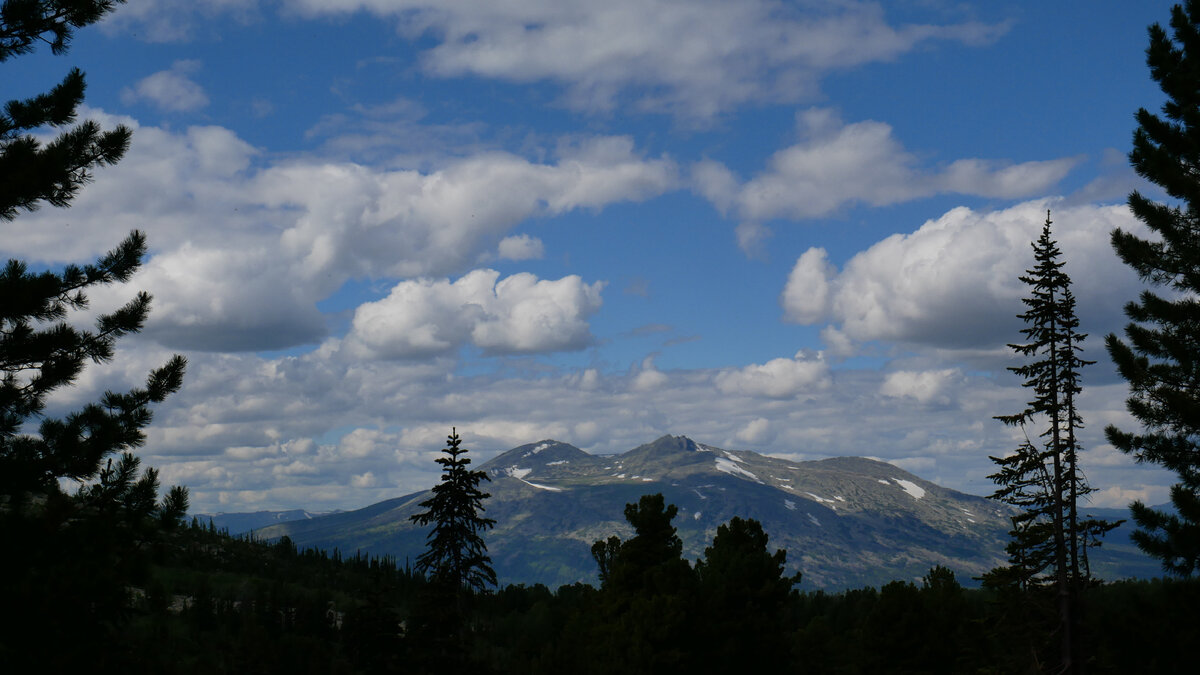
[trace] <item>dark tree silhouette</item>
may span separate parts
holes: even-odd
[[[145,547],[165,528],[174,527],[187,509],[187,491],[174,487],[160,503],[156,471],[140,471],[140,461],[129,452],[143,444],[152,406],[180,387],[186,361],[178,355],[150,374],[145,387],[123,393],[107,392],[100,399],[58,419],[45,414],[48,395],[72,384],[87,364],[111,360],[116,340],[141,329],[149,309],[150,296],[141,292],[121,308],[98,317],[91,331],[70,322],[72,312],[88,307],[87,291],[131,278],[146,254],[145,237],[137,231],[92,265],[69,265],[61,271],[31,272],[23,262],[11,259],[0,270],[0,534],[9,550],[21,554],[0,556],[0,593],[11,607],[20,607],[19,620],[0,628],[0,661],[16,671],[32,670],[67,671],[84,664],[99,670],[115,668],[127,658],[114,640],[128,613],[128,586],[138,581],[146,562]],[[47,93],[6,103],[0,115],[0,221],[8,221],[43,204],[66,207],[96,167],[117,162],[127,149],[131,132],[122,126],[105,132],[94,122],[73,123],[84,92],[84,76],[75,68]],[[118,3],[98,0],[4,0],[0,5],[0,63],[47,43],[55,54],[64,52],[75,30],[98,20]],[[31,661],[30,644],[50,633],[56,634],[56,649]],[[37,139],[33,131],[58,133],[47,143]],[[81,486],[73,495],[64,488],[73,482]]]
[[[435,584],[444,584],[454,589],[466,589],[481,591],[496,584],[496,578],[482,533],[495,525],[495,521],[479,515],[485,510],[482,502],[490,495],[479,490],[479,482],[489,479],[485,472],[468,470],[470,459],[465,456],[468,451],[461,447],[461,439],[453,428],[443,455],[435,461],[443,467],[441,481],[432,489],[433,497],[419,504],[427,511],[412,516],[411,520],[420,525],[434,524],[427,538],[428,549],[416,560],[416,570],[428,573]]]
[[[70,312],[88,307],[87,290],[128,279],[138,270],[146,250],[145,237],[137,231],[93,265],[69,265],[61,272],[30,272],[24,263],[10,259],[0,272],[0,492],[18,506],[26,497],[59,492],[59,479],[96,480],[107,456],[141,446],[150,417],[149,404],[161,401],[180,386],[185,364],[179,355],[150,375],[146,387],[122,394],[109,392],[99,401],[61,419],[42,419],[47,395],[56,389],[72,384],[87,363],[111,360],[116,339],[141,329],[149,310],[150,296],[141,292],[117,311],[99,316],[93,331],[77,328],[66,321]],[[66,127],[72,124],[85,87],[82,73],[75,69],[49,92],[29,99],[8,101],[0,118],[0,220],[11,220],[22,210],[35,210],[42,202],[66,207],[95,167],[119,161],[128,146],[130,131],[123,126],[106,132],[90,121],[66,129],[45,145],[30,134],[33,129]],[[64,52],[76,28],[95,22],[114,7],[117,2],[97,0],[5,0],[0,7],[0,62],[31,51],[38,43],[48,43],[55,54]],[[165,514],[182,514],[185,493],[177,489],[163,506]],[[30,420],[41,418],[37,434],[24,433]],[[157,479],[147,473],[142,491]]]
[[[61,82],[48,92],[31,98],[7,101],[0,119],[0,219],[12,220],[19,210],[35,210],[42,201],[55,206],[67,206],[83,184],[88,181],[92,167],[118,162],[128,146],[131,133],[124,125],[106,132],[91,120],[63,131],[50,142],[44,145],[29,133],[43,127],[62,128],[75,122],[77,106],[82,102],[85,88],[84,75],[77,69],[72,69]],[[4,0],[0,7],[0,62],[32,51],[39,44],[48,44],[55,55],[65,52],[76,29],[94,23],[124,0]]]
[[[784,574],[787,552],[781,549],[771,553],[768,548],[768,536],[757,520],[734,517],[728,523],[719,526],[711,546],[706,547],[704,558],[696,563],[702,614],[700,629],[704,642],[705,661],[713,672],[768,672],[788,659],[787,611],[793,585],[800,582],[800,573],[790,576]]]
[[[676,505],[666,505],[663,494],[643,495],[638,502],[626,504],[624,515],[636,534],[624,542],[614,537],[594,543],[592,552],[605,576],[592,636],[587,640],[594,654],[592,661],[604,664],[597,672],[632,672],[675,673],[695,672],[696,575],[682,555],[682,543],[672,522],[678,511]]]
[[[1023,428],[1034,420],[1044,425],[1036,442],[1026,437],[1013,455],[991,458],[1001,469],[990,477],[1000,486],[993,497],[1023,509],[1013,520],[1012,539],[1008,546],[1010,568],[992,573],[990,582],[1013,581],[1022,587],[1049,582],[1056,594],[1059,619],[1059,657],[1064,672],[1078,672],[1078,594],[1090,578],[1085,550],[1113,525],[1079,517],[1079,502],[1091,491],[1078,464],[1080,445],[1077,432],[1084,426],[1076,405],[1076,397],[1081,391],[1079,369],[1093,363],[1079,357],[1086,334],[1080,333],[1069,276],[1062,270],[1061,252],[1053,238],[1049,212],[1040,236],[1033,246],[1035,265],[1019,278],[1031,289],[1024,301],[1028,310],[1019,316],[1027,325],[1021,331],[1027,342],[1008,346],[1031,361],[1009,370],[1024,378],[1023,386],[1033,391],[1033,397],[1021,412],[996,418],[1005,423]]]
[[[1160,116],[1139,108],[1130,160],[1138,174],[1161,187],[1171,199],[1171,203],[1158,203],[1135,191],[1127,200],[1133,213],[1156,235],[1149,240],[1118,229],[1112,233],[1112,243],[1119,257],[1144,280],[1162,289],[1160,293],[1148,290],[1124,308],[1130,322],[1125,329],[1125,340],[1110,333],[1105,340],[1111,357],[1130,386],[1127,409],[1144,427],[1135,433],[1110,426],[1105,430],[1110,443],[1140,462],[1156,463],[1176,473],[1178,481],[1169,492],[1176,514],[1155,510],[1136,500],[1130,508],[1139,529],[1132,535],[1141,549],[1162,561],[1164,571],[1191,576],[1200,564],[1200,299],[1200,122],[1200,2],[1189,0],[1184,6],[1176,5],[1171,12],[1171,35],[1158,23],[1149,28],[1150,43],[1146,53],[1151,75],[1167,97]]]

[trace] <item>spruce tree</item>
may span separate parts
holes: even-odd
[[[1084,426],[1076,405],[1076,397],[1081,391],[1079,369],[1094,362],[1080,358],[1085,334],[1079,332],[1070,277],[1062,270],[1061,252],[1052,236],[1049,211],[1040,236],[1032,245],[1036,264],[1019,279],[1029,287],[1030,295],[1022,300],[1028,309],[1019,316],[1027,325],[1021,332],[1028,342],[1008,346],[1030,362],[1008,369],[1024,379],[1023,385],[1033,391],[1033,398],[1016,414],[996,417],[1006,424],[1023,427],[1032,422],[1044,425],[1035,442],[1027,436],[1013,455],[993,459],[1001,469],[990,477],[1000,486],[993,497],[1023,509],[1013,520],[1012,539],[1007,548],[1011,565],[990,575],[991,583],[1014,583],[1023,588],[1048,583],[1054,590],[1059,620],[1059,656],[1064,673],[1078,670],[1078,598],[1083,587],[1091,580],[1085,552],[1111,525],[1100,521],[1080,518],[1079,503],[1091,490],[1078,464],[1080,445],[1077,432]]]
[[[482,591],[496,584],[496,578],[482,533],[495,525],[495,521],[480,515],[484,510],[483,501],[490,496],[479,489],[480,481],[490,480],[485,472],[467,469],[472,461],[465,456],[469,450],[461,447],[461,439],[453,428],[442,456],[435,461],[442,466],[442,479],[432,490],[433,496],[419,504],[427,511],[411,516],[410,520],[422,526],[434,524],[427,538],[427,549],[416,561],[416,571],[429,573],[432,582],[456,590]]]
[[[1130,161],[1139,175],[1161,187],[1171,200],[1160,204],[1135,191],[1127,201],[1132,212],[1154,235],[1147,239],[1119,229],[1112,232],[1112,244],[1120,259],[1159,291],[1147,290],[1124,308],[1129,319],[1124,340],[1110,333],[1105,344],[1122,377],[1129,381],[1128,411],[1143,425],[1139,431],[1126,431],[1110,425],[1105,431],[1110,444],[1140,461],[1161,465],[1178,476],[1169,493],[1175,514],[1153,509],[1138,500],[1130,505],[1133,518],[1139,527],[1132,537],[1141,549],[1161,561],[1166,572],[1191,576],[1200,564],[1200,298],[1200,120],[1200,2],[1191,0],[1171,10],[1171,35],[1158,23],[1149,28],[1150,43],[1146,53],[1151,75],[1167,97],[1160,115],[1139,108]]]

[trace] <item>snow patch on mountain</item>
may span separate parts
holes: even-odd
[[[518,478],[522,482],[532,487],[544,490],[551,491],[562,491],[562,488],[555,487],[533,483],[525,480],[522,478]]]
[[[514,465],[505,470],[508,475],[523,481],[525,476],[532,472],[532,468],[519,468],[518,466]]]
[[[804,492],[819,503],[825,504],[826,503],[831,504],[835,504],[835,501],[831,499],[825,498],[810,492]],[[837,508],[835,506],[831,508]]]
[[[732,461],[724,457],[718,457],[715,461],[717,470],[734,475],[739,475],[747,477],[758,482],[758,477],[753,473],[737,465]]]
[[[785,507],[790,510],[796,510],[796,505],[794,501],[785,499],[784,502]]]
[[[927,493],[924,489],[910,481],[892,478],[904,491],[912,496],[916,499],[920,499]]]

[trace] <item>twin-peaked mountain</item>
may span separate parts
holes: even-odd
[[[500,583],[544,583],[552,588],[577,581],[596,582],[596,567],[589,550],[593,542],[615,534],[625,539],[633,534],[623,517],[624,506],[645,494],[659,492],[680,511],[674,521],[689,559],[701,558],[719,526],[735,516],[759,520],[770,537],[770,547],[787,549],[789,567],[804,573],[802,587],[846,588],[919,578],[935,565],[945,565],[965,581],[1003,562],[1010,508],[983,498],[943,488],[881,461],[850,457],[796,463],[747,451],[726,451],[684,438],[666,436],[620,455],[594,456],[568,444],[548,440],[514,448],[481,465],[493,481],[482,486],[491,496],[484,504],[496,527],[484,534]],[[428,491],[385,501],[362,509],[271,526],[256,533],[264,538],[288,535],[297,545],[394,555],[401,564],[424,551],[426,530],[409,522]]]

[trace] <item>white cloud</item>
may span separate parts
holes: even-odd
[[[650,199],[677,186],[676,166],[670,159],[642,159],[628,137],[596,137],[560,143],[553,163],[538,163],[509,153],[491,152],[454,159],[429,170],[385,169],[299,157],[260,167],[260,152],[221,126],[191,127],[181,132],[137,125],[136,120],[87,111],[107,127],[124,122],[135,129],[132,147],[121,163],[99,172],[68,211],[47,208],[21,217],[5,230],[5,254],[53,263],[91,259],[115,245],[134,227],[146,233],[153,253],[143,272],[128,287],[110,289],[111,297],[127,298],[137,288],[153,288],[156,304],[146,335],[177,348],[216,350],[274,349],[314,342],[327,330],[315,305],[353,278],[394,279],[463,273],[487,252],[502,248],[511,256],[536,254],[540,240],[518,236],[502,244],[512,228],[533,217],[560,215],[577,209],[599,210],[614,202]],[[582,338],[577,326],[558,325],[555,339],[516,335],[513,326],[480,325],[479,342],[491,351],[536,351],[541,343],[576,347]],[[537,313],[527,302],[518,311]]]
[[[377,429],[359,428],[352,431],[341,438],[337,447],[337,456],[343,458],[360,459],[383,455],[387,450],[394,448],[398,440],[395,434],[386,433]]]
[[[834,266],[829,262],[827,252],[822,248],[811,248],[798,258],[789,276],[780,300],[787,318],[798,323],[815,323],[827,315],[830,299],[830,280],[836,273]]]
[[[903,370],[887,373],[880,387],[880,394],[891,397],[910,397],[922,403],[937,402],[947,404],[948,400],[943,394],[944,390],[962,376],[958,369],[941,369],[929,371],[919,371]]]
[[[747,423],[741,430],[737,432],[736,437],[739,441],[753,445],[760,445],[770,442],[774,437],[769,419],[758,417]]]
[[[518,261],[543,258],[544,254],[544,246],[540,239],[524,234],[506,237],[500,241],[497,248],[498,256],[503,259]]]
[[[522,273],[499,279],[499,273],[492,270],[476,270],[455,281],[427,279],[401,282],[394,287],[387,298],[360,306],[355,313],[351,330],[344,343],[353,355],[370,358],[411,358],[450,353],[465,344],[472,344],[491,354],[529,353],[580,349],[591,343],[592,339],[586,319],[600,308],[603,282],[585,284],[577,275],[555,280],[539,280],[533,275]]]
[[[1059,182],[1079,161],[1077,157],[1012,164],[976,159],[960,159],[943,168],[927,169],[894,138],[890,125],[872,120],[843,125],[828,109],[811,109],[797,114],[797,126],[803,140],[772,155],[766,169],[736,189],[729,170],[709,160],[691,169],[695,189],[706,196],[722,212],[731,212],[744,221],[756,222],[778,218],[800,220],[821,217],[856,202],[881,207],[947,192],[1001,198],[1025,197],[1043,192]]]
[[[1139,233],[1143,228],[1123,206],[1060,206],[1056,200],[1037,200],[990,213],[957,208],[909,233],[890,236],[849,259],[839,272],[830,268],[819,251],[809,250],[797,262],[782,295],[786,319],[809,325],[829,321],[836,330],[828,335],[855,342],[881,341],[956,350],[993,349],[1006,354],[1005,344],[1019,338],[1021,299],[1028,291],[1018,277],[1033,264],[1030,244],[1039,234],[1048,209],[1052,210],[1053,229],[1078,301],[1077,313],[1086,332],[1096,334],[1120,329],[1123,299],[1135,297],[1140,287],[1135,275],[1114,256],[1108,237],[1114,226]],[[823,299],[820,288],[828,287],[828,301]],[[1096,349],[1099,339],[1088,342]]]
[[[106,298],[125,291],[128,287],[153,289],[155,300],[144,334],[162,343],[185,349],[215,351],[246,351],[282,348],[299,344],[314,343],[326,335],[325,319],[314,304],[320,294],[310,285],[298,283],[293,269],[267,249],[199,248],[187,242],[177,249],[155,256],[127,285],[95,294],[97,298]]]
[[[209,99],[203,88],[188,76],[199,71],[202,66],[198,60],[182,60],[174,62],[169,70],[157,72],[137,82],[133,87],[122,90],[121,95],[122,102],[129,106],[141,101],[146,101],[165,111],[174,112],[187,112],[197,110],[208,105]]]
[[[761,0],[718,0],[703,2],[675,2],[671,0],[631,0],[498,3],[478,0],[284,0],[283,11],[310,17],[331,16],[361,11],[395,19],[404,37],[431,39],[435,45],[421,55],[425,72],[440,77],[479,77],[521,82],[550,81],[566,87],[565,103],[580,110],[608,110],[626,98],[639,108],[702,121],[748,102],[789,102],[817,96],[819,79],[831,71],[894,59],[912,49],[941,40],[973,45],[994,41],[1007,27],[971,23],[945,25],[889,23],[880,4],[855,0],[797,5]],[[146,0],[116,14],[110,26],[144,25],[154,40],[182,39],[193,28],[190,14],[229,11],[246,20],[258,10],[258,2],[234,0],[205,0],[194,7],[161,0]]]
[[[653,362],[653,357],[648,357],[642,361],[641,367],[634,375],[631,383],[631,387],[634,391],[641,392],[653,391],[664,387],[667,383],[669,379],[667,375],[656,369]]]
[[[820,354],[813,357],[801,352],[791,359],[781,358],[771,360],[764,364],[752,364],[740,369],[730,369],[719,372],[714,380],[717,389],[726,394],[739,394],[781,399],[794,397],[828,388],[831,383],[830,368]]]

